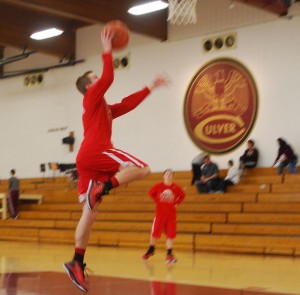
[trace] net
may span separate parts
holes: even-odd
[[[177,25],[183,24],[185,25],[190,24],[194,24],[197,22],[197,18],[196,9],[197,0],[169,0],[169,8],[168,21],[172,24],[179,24]]]

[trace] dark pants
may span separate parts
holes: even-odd
[[[19,191],[17,191],[13,190],[12,192],[11,190],[8,196],[8,202],[11,215],[12,218],[16,218],[18,216],[19,210],[18,211],[19,205]]]
[[[223,184],[224,186],[224,190],[223,188],[224,192],[226,192],[227,186],[231,186],[235,184],[230,180],[224,180]]]
[[[202,174],[201,171],[201,166],[197,164],[192,164],[192,167],[193,177],[191,182],[192,186],[195,182],[200,180]]]
[[[203,183],[200,181],[196,182],[196,185],[199,193],[208,193],[212,191],[224,191],[224,181],[220,178],[216,178],[211,180],[210,179],[207,183]]]

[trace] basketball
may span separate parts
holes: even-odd
[[[102,29],[107,30],[114,32],[114,36],[112,40],[112,49],[117,50],[122,49],[127,46],[127,45],[129,41],[129,30],[126,24],[123,22],[119,20],[114,20],[105,24],[104,28]]]

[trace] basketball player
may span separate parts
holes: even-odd
[[[149,190],[149,194],[156,204],[156,214],[153,222],[149,248],[142,258],[146,260],[153,256],[155,251],[155,245],[156,241],[160,238],[163,231],[165,232],[167,238],[166,243],[167,252],[166,259],[166,263],[174,263],[177,261],[172,252],[173,245],[173,241],[176,236],[176,207],[182,202],[185,197],[185,193],[178,184],[173,183],[173,176],[174,174],[172,170],[168,169],[164,172],[163,177],[164,181],[159,183],[155,185]]]
[[[150,169],[148,165],[135,157],[121,150],[114,148],[111,142],[112,128],[112,120],[129,112],[139,105],[153,90],[163,86],[167,86],[169,82],[165,77],[157,76],[149,87],[145,87],[139,91],[125,98],[119,103],[109,105],[104,98],[106,92],[112,83],[114,78],[114,71],[112,55],[112,44],[113,32],[106,30],[102,31],[101,38],[103,49],[102,60],[103,58],[103,70],[100,78],[92,71],[87,72],[77,80],[76,85],[79,91],[84,95],[83,102],[83,113],[82,118],[84,130],[84,138],[77,156],[76,161],[79,177],[78,189],[79,199],[83,206],[82,216],[77,226],[75,236],[75,250],[74,259],[70,262],[64,264],[64,268],[67,273],[74,284],[84,292],[88,292],[88,287],[85,280],[84,273],[84,256],[87,247],[92,225],[96,218],[99,204],[102,200],[102,196],[109,193],[111,189],[125,183],[142,178],[150,174]]]

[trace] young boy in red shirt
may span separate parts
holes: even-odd
[[[153,222],[151,235],[150,238],[150,245],[148,251],[143,255],[143,259],[147,260],[150,257],[154,255],[155,249],[155,245],[156,241],[160,238],[163,231],[165,232],[167,238],[166,242],[167,254],[166,259],[166,263],[174,263],[177,261],[172,252],[173,245],[173,241],[176,236],[176,207],[182,202],[185,197],[185,193],[182,188],[173,182],[173,178],[174,172],[170,169],[168,169],[164,172],[163,177],[164,181],[159,183],[155,185],[149,190],[149,194],[156,204],[156,214]]]

